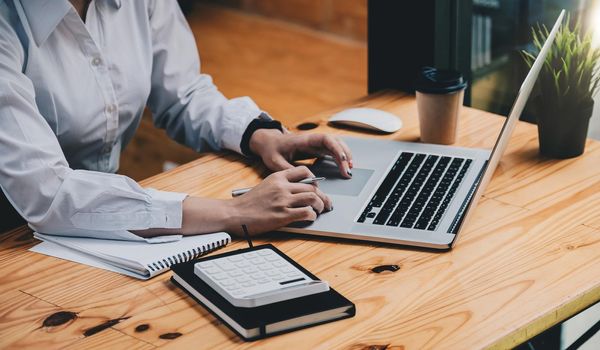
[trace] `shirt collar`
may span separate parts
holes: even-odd
[[[68,0],[20,0],[21,4],[28,21],[32,34],[37,45],[39,46],[45,42],[45,41],[72,7]],[[104,0],[118,10],[121,6],[121,0]]]

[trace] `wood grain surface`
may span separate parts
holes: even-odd
[[[456,349],[509,348],[518,344],[600,300],[600,143],[589,141],[585,155],[578,158],[559,161],[538,156],[536,127],[520,122],[495,176],[475,214],[453,250],[444,252],[273,232],[261,237],[257,243],[270,242],[325,280],[357,305],[357,315],[353,318],[246,344],[169,281],[170,274],[166,273],[149,281],[143,281],[26,251],[35,244],[29,229],[23,228],[0,235],[0,348],[152,348],[241,349],[255,347],[270,349]],[[217,198],[228,198],[231,188],[255,185],[266,172],[264,168],[229,153],[202,155],[198,160],[144,181],[143,186]],[[405,125],[398,133],[386,136],[332,128],[326,125],[326,119],[334,110],[327,111],[305,120],[283,120],[293,131],[303,121],[318,123],[317,131],[401,140],[418,141],[415,98],[397,93],[387,93],[365,98],[344,106],[371,106],[394,112],[401,116]],[[462,110],[458,145],[472,147],[491,147],[503,121],[502,117],[468,108]],[[383,264],[399,264],[399,271],[375,273],[370,269]],[[236,241],[224,250],[232,250],[245,246],[244,242]]]

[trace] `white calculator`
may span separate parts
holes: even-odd
[[[217,256],[206,258],[194,265],[194,273],[227,300],[234,306],[248,308],[260,306],[309,295],[329,291],[329,286],[327,282],[312,278],[301,270],[298,265],[273,246],[269,244],[228,253]]]

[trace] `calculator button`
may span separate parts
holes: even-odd
[[[243,275],[243,272],[238,270],[235,270],[231,271],[227,274],[231,277],[238,277]]]
[[[283,275],[279,274],[278,275],[270,276],[274,281],[279,281],[287,279],[287,277]]]
[[[242,271],[247,274],[251,274],[254,273],[258,271],[255,267],[251,266],[249,266],[244,268],[243,267]]]
[[[272,268],[274,267],[269,264],[260,264],[256,266],[259,270],[264,271],[274,269]]]
[[[230,263],[226,261],[219,261],[217,264],[219,268],[220,268],[225,271],[229,271],[237,269],[237,267]]]
[[[235,263],[235,266],[241,268],[245,267],[249,264],[245,261],[241,261],[243,262],[239,262]]]
[[[250,281],[251,282],[242,283],[242,287],[250,287],[255,286],[255,283]]]
[[[215,267],[210,267],[208,268],[204,268],[203,271],[204,273],[209,274],[215,274],[220,273],[220,269],[219,269]]]
[[[227,261],[228,260],[231,262],[239,262],[244,260],[244,257],[240,255],[232,255],[234,256],[227,257]]]
[[[289,265],[287,264],[283,261],[276,261],[272,263],[273,266],[278,267],[283,267]]]
[[[270,282],[271,280],[267,278],[261,278],[263,279],[258,279],[256,282],[259,284],[265,284]]]
[[[274,255],[268,255],[270,256],[265,256],[265,260],[269,261],[270,262],[281,260],[283,259],[278,256]]]
[[[224,273],[219,273],[217,274],[213,274],[211,277],[215,280],[223,280],[229,277]]]
[[[235,279],[236,281],[240,283],[244,283],[250,281],[250,280],[251,279],[246,276],[242,276],[240,277]]]
[[[242,288],[238,283],[234,283],[231,285],[226,287],[227,290],[238,290]]]
[[[204,269],[204,268],[213,267],[214,265],[215,264],[211,261],[204,261],[206,262],[202,262],[198,263],[199,266]]]
[[[260,264],[266,262],[260,257],[256,257],[258,258],[254,258],[247,260],[251,263],[257,265],[255,264]]]
[[[283,281],[288,279],[288,277],[280,274],[281,275],[275,276],[272,277],[274,281],[278,282]]]
[[[246,253],[245,252],[244,257],[248,259],[258,257],[258,254],[255,252],[248,252],[250,253]]]
[[[272,255],[272,251],[269,249],[262,249],[257,251],[257,254],[263,256],[268,255]]]
[[[281,274],[278,271],[274,270],[270,270],[265,272],[266,275],[271,277],[276,276]]]

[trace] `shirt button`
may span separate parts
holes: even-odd
[[[106,112],[110,114],[114,113],[116,110],[116,106],[113,104],[111,104],[106,107]]]
[[[95,67],[100,66],[102,62],[102,59],[99,57],[94,57],[91,62],[91,64]]]

